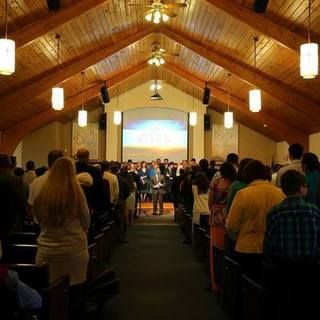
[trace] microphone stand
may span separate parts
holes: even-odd
[[[138,191],[138,213],[139,217],[141,213],[142,213],[148,217],[151,216],[145,211],[147,210],[142,209],[142,203],[141,194],[142,196],[141,190],[141,186],[140,184]]]

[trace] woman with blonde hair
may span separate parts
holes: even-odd
[[[79,292],[80,285],[86,281],[87,268],[89,259],[87,245],[87,232],[90,222],[89,212],[85,196],[76,177],[75,166],[71,159],[63,157],[56,160],[50,171],[48,178],[35,201],[34,206],[34,212],[40,226],[41,232],[38,238],[38,249],[36,259],[36,264],[40,265],[48,263],[50,280],[53,281],[62,276],[66,275],[70,275],[70,285],[75,287],[71,291],[71,305],[74,297],[81,295]]]

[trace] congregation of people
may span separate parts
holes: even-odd
[[[78,150],[75,161],[65,156],[61,150],[53,150],[48,155],[48,167],[36,168],[34,161],[27,161],[25,170],[16,166],[15,158],[0,154],[0,201],[2,216],[0,228],[0,241],[4,243],[8,233],[22,231],[26,224],[39,225],[38,247],[36,261],[37,265],[50,264],[50,281],[69,274],[71,286],[79,297],[86,279],[89,258],[88,251],[88,233],[108,215],[115,216],[120,227],[119,243],[130,241],[127,237],[127,229],[142,214],[141,205],[145,202],[152,202],[152,215],[164,215],[163,202],[173,202],[176,212],[182,209],[193,215],[193,222],[201,225],[208,231],[210,238],[210,248],[217,246],[223,248],[224,252],[238,262],[242,273],[246,274],[256,281],[260,281],[264,262],[273,263],[279,272],[279,283],[290,276],[303,273],[305,286],[308,290],[305,303],[311,308],[316,306],[313,289],[319,278],[318,266],[320,250],[320,169],[318,157],[312,153],[303,153],[303,146],[293,143],[289,148],[290,164],[283,166],[275,165],[271,168],[256,159],[245,158],[240,160],[235,153],[231,153],[221,165],[217,166],[214,160],[201,159],[198,164],[196,159],[184,160],[179,164],[159,159],[148,163],[144,161],[134,163],[130,160],[125,162],[109,161],[93,164],[89,163],[89,151],[85,149]],[[214,253],[210,249],[210,290],[218,293],[221,289],[216,278]],[[29,296],[39,299],[35,292],[30,288]],[[282,320],[287,315],[281,314]]]

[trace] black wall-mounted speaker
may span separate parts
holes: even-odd
[[[210,88],[207,87],[207,83],[206,82],[206,87],[204,89],[203,97],[202,102],[204,105],[208,105],[210,100],[210,95],[211,91]]]
[[[101,87],[100,90],[101,96],[103,103],[109,103],[110,101],[110,99],[107,87],[106,85],[105,85]]]
[[[254,11],[254,12],[259,13],[265,13],[268,5],[269,0],[254,0],[253,6],[252,7]]]
[[[211,119],[209,114],[204,114],[204,130],[207,131],[211,129]]]
[[[102,113],[101,115],[100,113],[99,128],[101,130],[106,130],[107,124],[107,115],[106,113]]]
[[[59,0],[47,0],[48,9],[51,11],[56,11],[60,10],[61,6],[61,1]]]

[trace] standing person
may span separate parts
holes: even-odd
[[[23,178],[25,183],[29,185],[35,180],[37,176],[36,177],[35,169],[35,165],[34,161],[30,161],[32,160],[26,162],[26,170]]]
[[[128,174],[126,178],[128,182],[129,186],[129,189],[130,193],[127,199],[126,200],[126,205],[128,213],[128,222],[129,224],[133,224],[135,216],[135,212],[136,208],[135,204],[136,202],[136,193],[137,187],[132,176],[133,175]]]
[[[217,173],[218,169],[215,168],[216,163],[215,160],[210,160],[209,164],[208,173],[208,179],[210,182],[216,173]]]
[[[8,178],[0,173],[0,209],[1,213],[0,234],[0,261],[2,257],[2,241],[7,235],[11,231],[15,213],[15,204],[16,206],[14,192]],[[0,169],[4,167],[10,167],[10,158],[6,155],[0,155]]]
[[[152,196],[153,204],[153,215],[157,215],[157,210],[158,204],[159,202],[159,215],[163,215],[163,197],[165,192],[164,188],[165,184],[165,178],[162,174],[161,176],[160,168],[158,168],[157,167],[155,176],[151,177]]]
[[[172,196],[171,191],[172,184],[175,177],[174,164],[173,162],[170,162],[165,170],[166,188],[166,201],[172,202],[173,200]]]
[[[117,204],[119,196],[119,184],[117,176],[115,174],[111,173],[111,163],[108,161],[104,161],[101,165],[102,172],[103,176],[103,179],[108,181],[109,183],[110,197],[110,202],[112,207],[115,208]]]
[[[94,214],[99,214],[105,212],[107,208],[107,202],[105,197],[105,193],[106,194],[101,172],[98,168],[93,166],[89,164],[89,159],[90,155],[88,150],[84,148],[80,148],[77,152],[76,171],[77,174],[84,172],[88,173],[92,176],[93,180],[93,185],[86,189],[86,197],[89,208],[93,211]]]
[[[146,201],[146,196],[147,196],[150,184],[150,179],[148,175],[148,172],[147,163],[144,161],[141,162],[141,167],[138,171],[138,174],[140,178],[140,201]]]
[[[320,186],[320,182],[319,161],[317,156],[316,154],[307,152],[309,153],[305,153],[302,157],[301,163],[303,171],[305,175],[306,182],[308,186],[308,191],[306,195],[306,201],[315,204],[319,206],[320,204],[320,200],[318,194]]]
[[[303,153],[303,146],[297,143],[296,143],[289,145],[288,151],[290,163],[289,164],[284,166],[278,170],[276,180],[276,184],[279,188],[282,174],[284,174],[285,171],[290,170],[296,170],[301,173],[303,174],[302,166],[301,164],[301,160]]]
[[[11,158],[5,154],[0,154],[0,179],[9,183],[12,196],[14,199],[14,205],[12,213],[13,213],[12,218],[12,231],[21,232],[23,228],[23,224],[26,217],[27,211],[27,203],[26,192],[24,184],[21,178],[14,175],[11,162]]]
[[[281,176],[281,187],[287,198],[270,210],[267,216],[267,220],[266,231],[264,241],[264,256],[273,267],[272,275],[266,284],[272,291],[272,298],[274,305],[272,309],[276,311],[276,320],[303,319],[301,318],[310,319],[318,312],[318,303],[320,280],[318,263],[320,256],[320,209],[313,204],[309,203],[304,200],[308,191],[308,186],[306,182],[306,177],[297,171],[293,170],[288,170]]]
[[[210,227],[210,264],[211,286],[212,291],[219,291],[220,289],[217,283],[220,279],[215,279],[215,263],[214,259],[213,250],[214,246],[224,247],[225,235],[226,204],[229,190],[231,185],[236,178],[236,171],[234,166],[230,162],[226,162],[221,165],[220,170],[220,177],[212,180],[210,184],[209,197],[208,203],[210,212],[210,219],[209,223]]]
[[[43,186],[46,182],[48,178],[51,168],[56,160],[60,158],[64,155],[62,150],[53,150],[48,153],[48,164],[49,170],[46,170],[43,174],[39,176],[34,180],[30,186],[28,201],[31,213],[32,213],[33,209],[33,206],[36,198],[40,192]]]
[[[239,264],[242,273],[247,274],[255,280],[259,280],[261,275],[263,245],[266,223],[266,217],[269,210],[274,206],[278,204],[284,199],[284,195],[281,190],[265,179],[265,166],[259,160],[252,160],[245,166],[243,173],[245,182],[249,183],[247,187],[237,192],[230,209],[227,219],[226,225],[229,236],[236,242],[235,247],[235,254]]]
[[[119,174],[121,165],[120,163],[116,162],[111,167],[111,172],[117,176],[119,187],[119,194],[118,201],[116,209],[117,214],[119,218],[120,224],[120,237],[119,239],[121,243],[125,243],[128,242],[126,236],[128,221],[128,213],[126,205],[126,201],[130,194],[130,189],[129,184],[126,178],[125,178]]]
[[[193,223],[200,224],[200,216],[203,215],[209,217],[208,195],[209,187],[209,181],[207,178],[206,174],[201,171],[196,173],[195,172],[195,176],[192,182],[192,190],[194,202],[193,203]]]
[[[81,304],[79,300],[82,296],[82,286],[86,279],[89,258],[87,244],[87,233],[90,223],[90,216],[85,196],[76,177],[75,167],[73,161],[65,156],[56,160],[50,170],[48,177],[34,203],[34,213],[40,225],[41,231],[37,241],[38,245],[36,260],[37,265],[49,264],[49,271],[50,281],[54,281],[60,277],[66,275],[70,275],[71,295],[71,307],[74,312],[73,315],[76,320],[79,315],[78,309]]]

